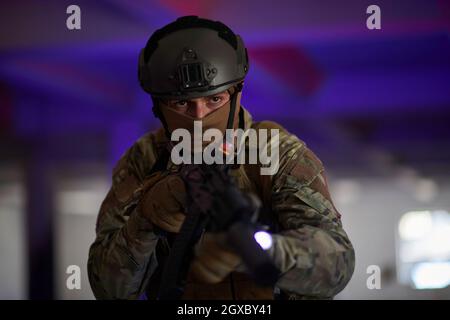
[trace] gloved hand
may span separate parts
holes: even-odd
[[[158,172],[150,177],[146,184],[145,190],[141,204],[141,213],[155,225],[163,230],[170,232],[178,233],[184,221],[185,217],[184,211],[186,206],[186,192],[184,183],[180,177],[176,174],[163,175],[165,174]]]
[[[230,273],[236,269],[242,262],[241,258],[237,255],[229,248],[224,245],[224,234],[217,234],[205,232],[194,249],[195,257],[192,262],[189,273],[189,277],[201,282],[212,284],[220,282]]]

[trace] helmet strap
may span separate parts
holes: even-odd
[[[233,87],[234,91],[232,92],[229,91],[231,95],[231,101],[230,112],[228,117],[227,126],[226,128],[229,129],[233,129],[234,123],[235,114],[236,110],[237,97],[239,93],[240,92],[241,92],[243,87],[242,83],[238,83],[237,85]]]
[[[152,111],[155,117],[160,119],[161,122],[164,128],[165,133],[168,139],[170,140],[170,134],[167,123],[164,117],[162,112],[160,110],[159,99],[156,98],[152,96],[152,100],[153,104]]]

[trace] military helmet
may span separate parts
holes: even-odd
[[[230,88],[241,82],[247,74],[249,67],[247,51],[240,36],[236,34],[223,23],[200,18],[196,16],[185,16],[178,19],[153,33],[149,39],[145,47],[141,50],[139,58],[139,70],[138,75],[141,87],[154,98],[175,99],[190,99],[202,96],[212,95]]]

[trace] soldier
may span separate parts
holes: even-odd
[[[142,88],[152,96],[154,114],[160,119],[162,126],[159,130],[145,134],[124,154],[114,169],[112,186],[101,206],[96,225],[96,239],[90,248],[88,265],[90,285],[97,299],[124,299],[155,298],[161,276],[162,261],[170,249],[169,235],[178,233],[185,217],[186,192],[178,173],[179,167],[172,162],[167,151],[171,147],[170,136],[177,127],[192,131],[194,120],[202,120],[203,128],[216,128],[223,132],[227,128],[279,129],[279,170],[273,175],[261,175],[258,165],[244,164],[233,168],[232,173],[241,191],[255,194],[261,201],[272,236],[273,244],[267,253],[280,271],[275,287],[258,287],[242,269],[241,258],[233,250],[223,244],[215,234],[205,233],[195,246],[195,256],[191,264],[183,299],[295,299],[310,298],[331,299],[344,288],[353,274],[355,257],[353,248],[330,196],[322,163],[303,142],[276,123],[268,121],[254,122],[248,111],[240,104],[243,82],[249,67],[247,53],[241,38],[222,23],[190,16],[180,18],[155,32],[142,50],[139,59],[139,78]]]

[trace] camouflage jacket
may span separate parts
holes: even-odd
[[[306,298],[332,298],[345,287],[353,274],[355,261],[354,249],[342,226],[340,215],[334,206],[329,193],[322,163],[302,141],[273,122],[253,122],[249,113],[243,107],[246,128],[281,128],[279,139],[279,170],[274,176],[266,176],[258,174],[259,170],[251,170],[252,165],[242,165],[233,172],[242,191],[252,192],[259,196],[265,207],[269,208],[277,230],[273,235],[274,241],[270,254],[274,262],[282,272],[275,287],[289,299]],[[166,240],[154,233],[151,223],[141,216],[138,204],[142,196],[143,184],[158,156],[167,143],[163,130],[158,131],[145,134],[124,154],[114,169],[112,186],[101,206],[96,225],[96,238],[89,251],[88,267],[89,279],[94,295],[99,299],[138,299],[145,291],[158,266],[159,256],[155,247]]]

